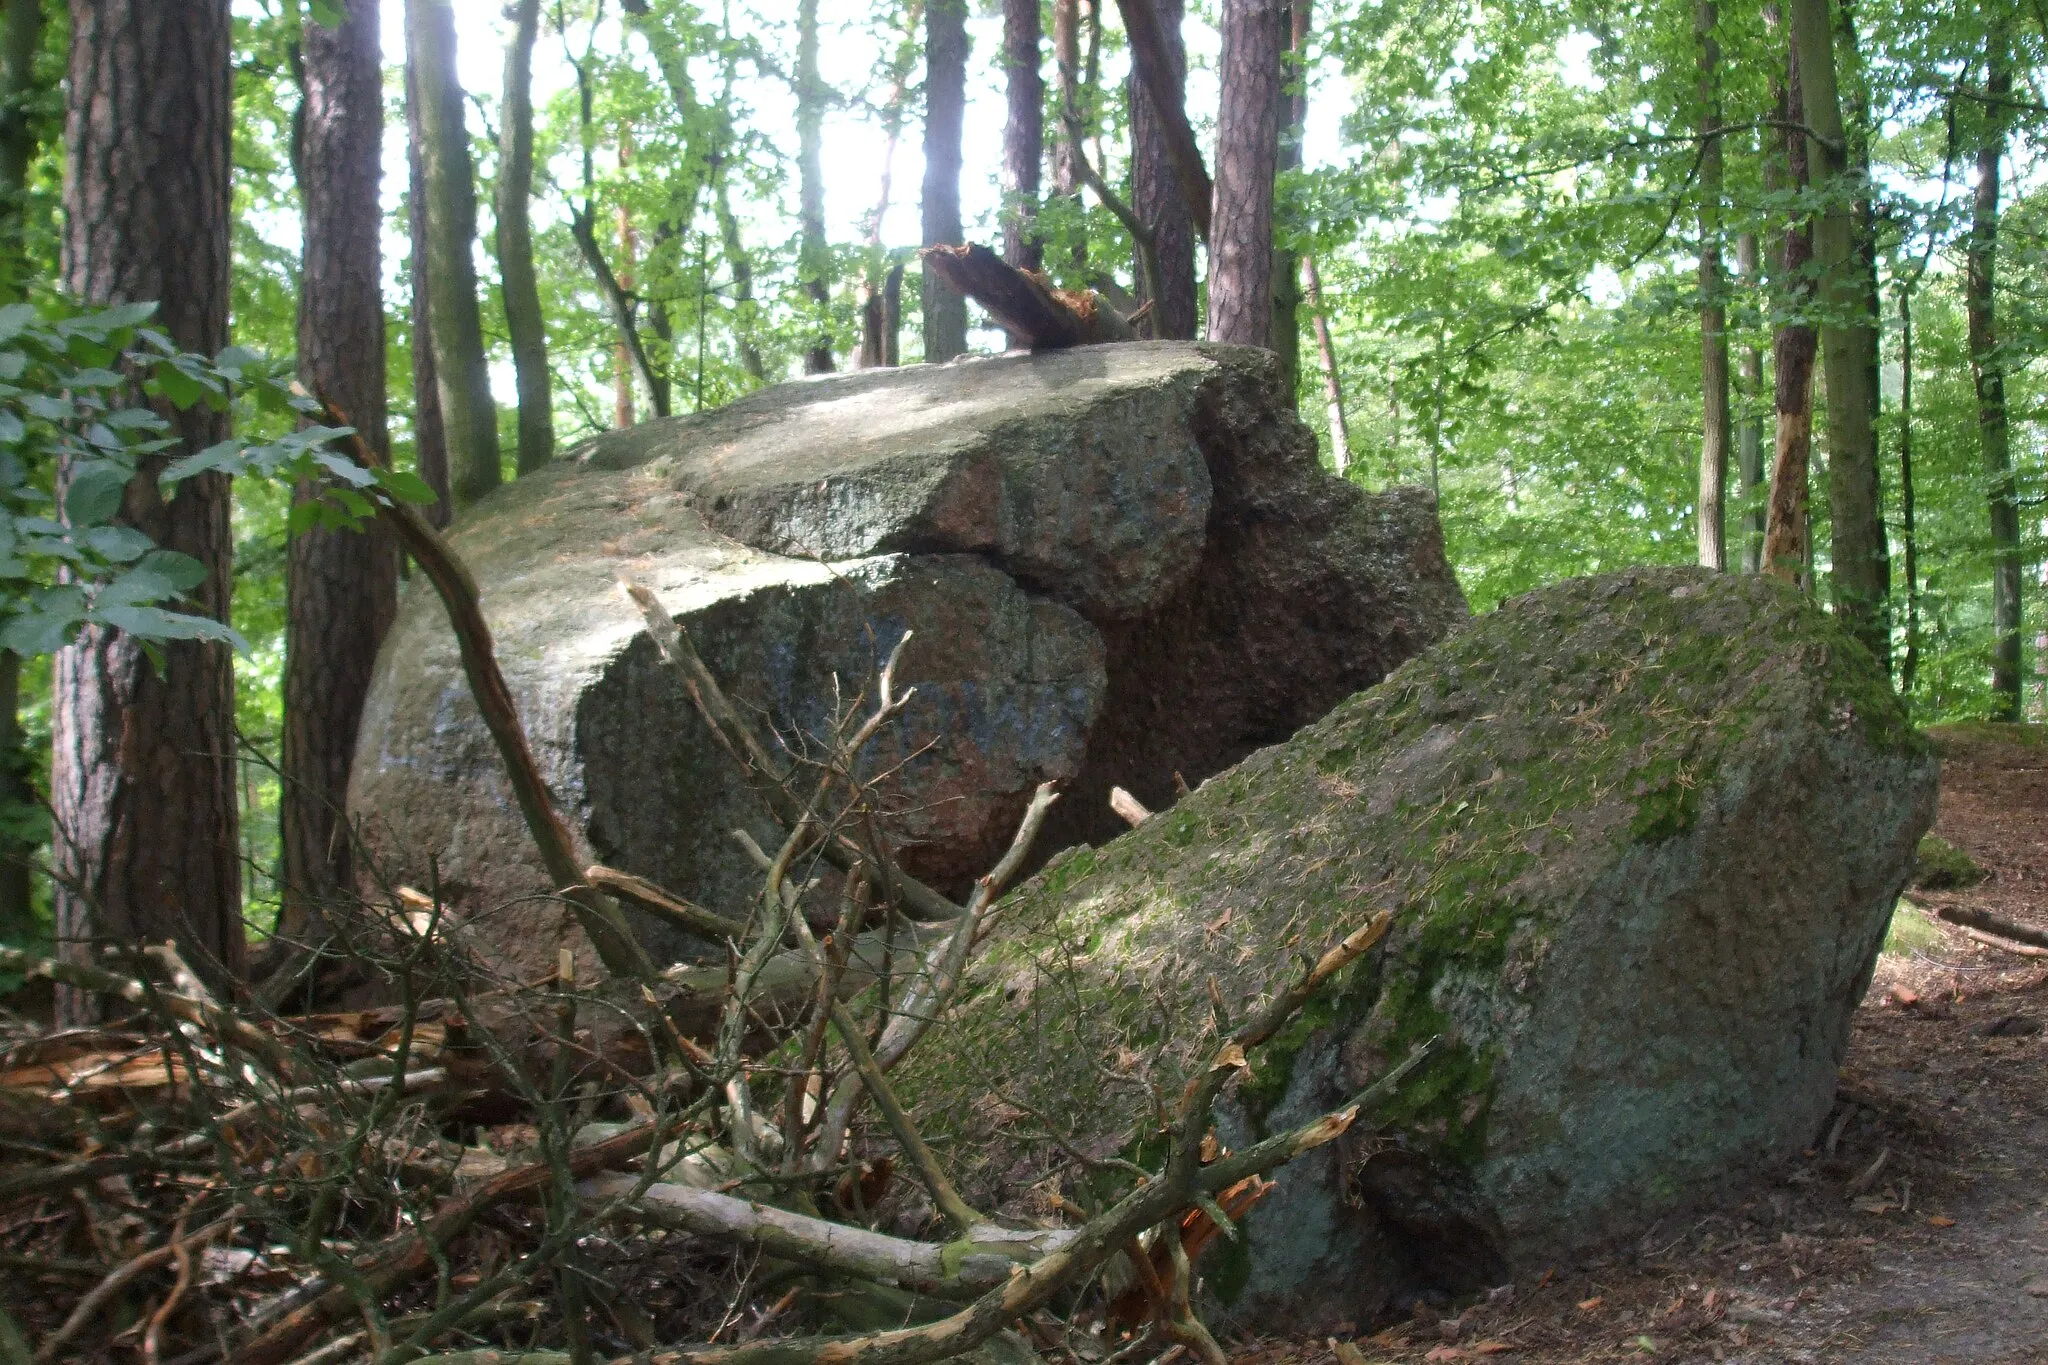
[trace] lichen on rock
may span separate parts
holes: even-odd
[[[1420,1283],[1474,1279],[1619,1234],[1805,1144],[1827,1110],[1849,1025],[1933,806],[1935,766],[1870,657],[1807,599],[1762,578],[1648,569],[1561,584],[1504,604],[1282,744],[1260,751],[1111,845],[1066,856],[1013,896],[969,997],[906,1080],[930,1126],[972,1165],[966,1184],[992,1205],[1028,1204],[1048,1181],[1075,1179],[1069,1151],[1098,1159],[1143,1148],[1157,1104],[1170,1103],[1215,1036],[1213,994],[1239,1019],[1377,908],[1395,912],[1393,933],[1259,1056],[1218,1130],[1238,1143],[1337,1102],[1423,1037],[1447,1044],[1387,1110],[1388,1137],[1309,1157],[1250,1219],[1249,1254],[1212,1270],[1212,1290],[1241,1311],[1357,1320]]]

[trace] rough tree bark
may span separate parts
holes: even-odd
[[[453,500],[445,430],[442,417],[429,311],[430,275],[426,203],[429,193],[422,150],[424,138],[416,62],[408,49],[405,72],[408,166],[408,203],[411,353],[414,405],[412,421],[417,475],[435,492],[436,502],[426,513],[435,528],[446,528],[452,522]]]
[[[1151,0],[1117,0],[1131,50],[1132,77],[1141,84],[1151,103],[1151,110],[1196,234],[1209,242],[1216,194],[1185,112],[1185,56],[1180,31],[1181,0],[1169,0],[1163,5]],[[1275,85],[1278,78],[1277,63],[1284,22],[1276,5],[1258,7],[1275,11],[1271,16]],[[1225,45],[1224,108],[1230,105],[1229,55],[1232,5],[1226,4],[1224,18]]]
[[[161,647],[161,669],[136,640],[119,632],[91,627],[56,658],[52,792],[59,955],[83,960],[96,937],[127,943],[172,938],[193,968],[222,988],[244,975],[231,653],[223,643],[173,642]],[[229,0],[81,0],[72,7],[73,34],[67,95],[63,285],[75,296],[95,304],[158,300],[158,325],[182,348],[212,355],[226,345],[230,283],[231,127]],[[231,580],[230,481],[215,472],[185,481],[166,502],[155,476],[166,459],[205,448],[228,435],[228,416],[202,406],[171,416],[182,445],[151,459],[129,486],[122,516],[158,543],[198,558],[208,574],[189,596],[191,608],[220,620],[227,617]],[[64,990],[57,1005],[66,1022],[91,1017],[94,998]]]
[[[441,412],[451,468],[451,488],[457,508],[469,505],[501,482],[499,439],[482,336],[473,248],[476,237],[476,194],[465,120],[465,103],[456,68],[456,43],[451,0],[406,0],[406,35],[419,101],[422,161],[425,174],[429,318]]]
[[[1829,425],[1829,496],[1831,519],[1832,598],[1837,617],[1889,671],[1890,649],[1886,612],[1889,570],[1876,449],[1874,354],[1877,341],[1876,300],[1868,288],[1859,240],[1857,205],[1870,192],[1850,160],[1837,79],[1831,0],[1789,0],[1788,11],[1798,59],[1811,174],[1824,204],[1814,226],[1814,256],[1819,270],[1818,299],[1823,308],[1822,342]]]
[[[334,30],[310,23],[304,33],[303,155],[298,163],[303,215],[303,258],[298,329],[299,373],[308,388],[338,406],[381,458],[387,456],[385,334],[381,287],[380,217],[363,209],[379,196],[383,112],[378,0],[350,0],[344,22]],[[354,890],[355,873],[344,813],[356,731],[379,647],[396,611],[397,549],[388,528],[374,519],[361,531],[308,530],[292,538],[288,560],[281,815],[286,934],[304,934],[324,901]]]
[[[517,389],[517,472],[523,475],[546,465],[553,458],[554,440],[551,390],[544,317],[537,283],[530,211],[534,144],[531,67],[540,24],[540,0],[518,0],[509,11],[515,30],[506,52],[502,114],[503,151],[496,191],[496,244]]]
[[[1812,427],[1812,377],[1818,334],[1803,318],[1814,294],[1810,268],[1813,252],[1810,221],[1802,217],[1787,223],[1780,249],[1780,285],[1793,317],[1778,327],[1774,339],[1775,450],[1771,474],[1763,559],[1765,572],[1790,582],[1804,582],[1810,549],[1808,517],[1810,456]],[[1784,130],[1777,160],[1766,165],[1767,188],[1803,189],[1807,183],[1807,138]],[[1788,70],[1777,101],[1777,123],[1786,130],[1793,111],[1802,107],[1796,35],[1788,35]],[[1772,184],[1781,175],[1782,185]]]
[[[1698,285],[1700,298],[1703,425],[1697,513],[1698,551],[1700,565],[1721,571],[1727,567],[1725,502],[1731,433],[1729,367],[1724,280],[1721,264],[1723,161],[1718,37],[1718,5],[1715,0],[1699,0],[1695,12],[1695,31],[1699,46],[1698,64],[1699,174],[1700,192]]]
[[[822,121],[828,92],[819,72],[819,35],[818,0],[800,0],[798,11],[799,44],[795,79],[799,146],[801,236],[798,276],[814,315],[811,322],[812,336],[805,347],[805,373],[829,373],[835,368],[829,326],[831,255],[826,233],[822,163]]]
[[[1222,15],[1221,96],[1210,248],[1207,334],[1212,342],[1266,347],[1271,341],[1274,186],[1278,157],[1282,56],[1286,35],[1286,7],[1278,0],[1224,0]]]
[[[929,0],[926,10],[926,117],[924,137],[925,167],[922,189],[922,239],[924,246],[961,244],[962,232],[959,199],[965,95],[965,74],[970,44],[966,30],[966,0]],[[929,272],[923,278],[922,297],[925,361],[944,362],[966,351],[966,300]]]
[[[1138,217],[1152,228],[1161,291],[1150,314],[1153,336],[1164,339],[1194,340],[1199,327],[1195,265],[1195,227],[1180,185],[1167,130],[1167,120],[1134,70],[1126,84],[1132,143],[1132,206]],[[1182,32],[1183,0],[1154,0],[1151,8],[1159,23],[1170,102],[1177,108],[1183,105],[1186,61]],[[1142,296],[1143,270],[1137,271]]]
[[[1324,386],[1326,408],[1334,469],[1340,476],[1347,474],[1351,456],[1341,377],[1332,337],[1323,305],[1319,275],[1312,254],[1301,257],[1301,271],[1306,299],[1311,310]]]
[[[1966,246],[1966,299],[1969,349],[1976,396],[1980,452],[1987,485],[1992,549],[1993,687],[2000,719],[2017,721],[2021,714],[2021,559],[2016,491],[2012,470],[2003,355],[1999,351],[1995,315],[1996,251],[2007,112],[2001,102],[2011,99],[2012,77],[2005,33],[1995,24],[1986,38],[1984,133],[1978,149],[1972,223]]]
[[[37,123],[24,106],[37,93],[34,66],[41,45],[43,22],[42,0],[8,0],[0,20],[0,302],[16,299],[32,270],[26,256],[24,221],[28,175],[40,145]],[[10,651],[0,650],[0,820],[11,814],[25,818],[36,800],[29,774],[33,764],[19,720],[21,659]],[[31,843],[9,837],[0,828],[0,939],[22,943],[32,931]]]
[[[1759,495],[1764,486],[1761,416],[1757,409],[1762,397],[1762,361],[1760,349],[1754,344],[1744,344],[1739,357],[1739,380],[1746,411],[1737,426],[1738,495],[1743,508],[1741,519],[1741,570],[1745,573],[1757,573],[1762,562],[1765,516]],[[1753,296],[1762,283],[1758,239],[1754,233],[1744,232],[1737,237],[1737,264],[1745,289]]]
[[[1041,21],[1038,0],[1004,0],[1004,51],[1007,109],[1004,145],[1003,186],[1004,193],[1003,256],[1010,265],[1035,270],[1042,266],[1042,245],[1035,225],[1040,187],[1040,169],[1044,154],[1044,83],[1041,70]]]
[[[1290,405],[1297,405],[1300,382],[1300,304],[1302,299],[1300,254],[1278,245],[1278,238],[1288,235],[1289,224],[1282,223],[1276,202],[1274,262],[1272,279],[1273,311],[1270,346],[1280,361],[1284,376],[1284,393]],[[1281,91],[1282,113],[1278,173],[1299,170],[1303,163],[1302,143],[1307,115],[1308,40],[1312,19],[1312,0],[1292,0],[1287,9],[1289,38]]]
[[[1082,175],[1079,165],[1084,154],[1069,123],[1080,118],[1081,58],[1079,0],[1052,0],[1052,42],[1057,117],[1052,157],[1052,195],[1070,202],[1077,214],[1081,206]],[[1072,260],[1078,266],[1086,263],[1087,247],[1085,234],[1077,234],[1072,247]]]

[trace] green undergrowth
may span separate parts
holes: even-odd
[[[1964,888],[1978,884],[1988,875],[1967,852],[1937,835],[1929,834],[1921,839],[1917,848],[1911,881],[1915,887],[1928,890],[1938,890]]]

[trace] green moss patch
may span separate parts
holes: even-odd
[[[1977,885],[1989,875],[1965,851],[1937,835],[1930,834],[1923,837],[1918,844],[1911,881],[1915,887],[1926,890],[1956,889]]]

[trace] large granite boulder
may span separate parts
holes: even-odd
[[[1012,896],[965,1000],[907,1063],[903,1084],[981,1207],[1042,1210],[1048,1190],[1117,1182],[1114,1167],[1080,1171],[1068,1153],[1100,1159],[1149,1149],[1151,1114],[1215,1048],[1212,996],[1236,1018],[1382,907],[1396,916],[1391,934],[1263,1052],[1222,1113],[1218,1135],[1231,1147],[1325,1111],[1430,1035],[1448,1045],[1400,1091],[1381,1138],[1357,1134],[1282,1171],[1278,1191],[1250,1215],[1247,1252],[1220,1242],[1206,1273],[1213,1297],[1253,1321],[1362,1322],[1414,1292],[1485,1285],[1629,1230],[1809,1144],[1828,1110],[1851,1019],[1935,804],[1936,765],[1869,655],[1806,598],[1767,578],[1649,569],[1561,584],[1504,604],[1279,746],[1263,750],[1107,846],[1065,854]]]
[[[734,694],[796,746],[864,686],[905,630],[915,630],[900,671],[919,697],[874,761],[893,778],[903,859],[916,874],[956,890],[995,860],[1036,784],[1060,779],[1064,796],[1042,848],[1113,836],[1112,783],[1155,803],[1301,726],[1427,645],[1465,615],[1428,496],[1413,489],[1371,495],[1318,471],[1312,436],[1284,405],[1273,358],[1256,350],[1147,342],[827,377],[769,388],[719,411],[617,431],[489,496],[461,521],[453,540],[478,577],[500,655],[545,776],[587,853],[723,910],[743,907],[758,881],[728,831],[771,832],[615,584],[626,573],[657,591]],[[349,803],[386,876],[437,880],[448,899],[518,966],[552,965],[561,918],[466,689],[439,602],[422,583],[409,592],[383,651],[362,726]],[[688,940],[638,920],[656,956],[689,954]]]

